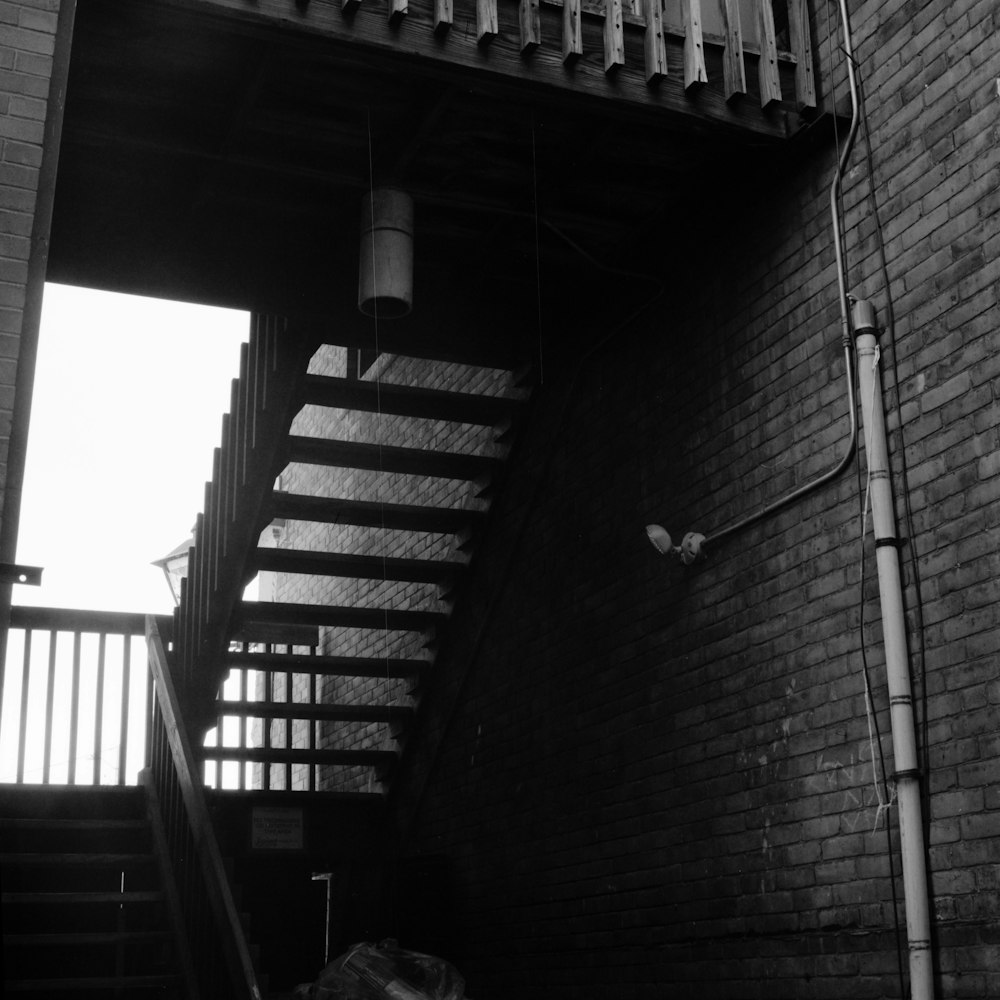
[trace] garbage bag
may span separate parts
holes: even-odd
[[[454,966],[440,958],[400,948],[396,941],[389,939],[378,944],[362,943],[355,945],[327,966],[308,990],[297,989],[298,996],[318,1000],[464,1000],[464,979]]]

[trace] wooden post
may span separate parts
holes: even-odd
[[[662,0],[644,0],[644,11],[646,23],[644,41],[645,67],[646,82],[650,84],[668,73],[665,44],[663,32],[663,15]]]
[[[757,0],[760,55],[758,68],[761,100],[761,107],[766,109],[771,103],[782,100],[778,71],[776,37],[771,0]]]
[[[625,63],[624,50],[623,21],[622,0],[605,0],[604,51],[604,67],[606,75],[612,73]]]
[[[571,65],[583,54],[581,14],[581,0],[563,0],[563,41],[562,51],[564,64]]]
[[[684,49],[684,86],[686,91],[704,85],[707,81],[701,21],[701,0],[682,0],[682,10],[685,36]]]
[[[390,24],[395,24],[399,22],[401,18],[407,14],[408,6],[407,0],[390,0],[389,7],[389,20]]]
[[[790,41],[792,52],[796,59],[795,82],[795,98],[799,110],[812,109],[816,108],[816,98],[807,0],[788,0],[788,10]]]
[[[519,8],[519,15],[521,46],[520,50],[522,55],[532,51],[541,43],[540,16],[540,0],[521,0]]]

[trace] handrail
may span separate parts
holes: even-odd
[[[165,818],[166,835],[178,882],[185,919],[184,924],[203,996],[260,999],[261,995],[206,804],[196,762],[167,657],[155,618],[147,618],[146,634],[150,668],[156,694],[151,718],[151,779],[161,800],[172,805]],[[225,968],[219,968],[219,945],[223,951]]]

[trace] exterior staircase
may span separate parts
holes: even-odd
[[[163,856],[156,849],[157,832],[143,788],[118,786],[1,785],[0,816],[5,996],[39,995],[56,1000],[65,997],[189,997],[189,965],[183,945],[175,933],[178,911],[171,881],[164,877]]]
[[[268,416],[276,429],[257,456],[252,445],[227,432],[215,466],[221,473],[206,490],[206,517],[197,533],[184,593],[207,599],[202,571],[215,581],[218,594],[228,585],[226,567],[211,569],[197,550],[213,537],[242,534],[236,525],[208,524],[219,497],[259,492],[243,502],[257,517],[245,554],[228,572],[232,594],[218,603],[229,613],[206,631],[216,655],[181,669],[208,695],[204,673],[214,677],[219,695],[209,711],[217,732],[197,752],[242,787],[380,794],[389,780],[418,701],[422,679],[432,667],[477,537],[481,532],[527,392],[513,372],[480,370],[445,360],[382,356],[364,376],[343,375],[343,357],[334,344],[292,349],[301,332],[281,322],[284,352],[259,345],[276,322],[255,316],[247,357],[278,357],[268,378],[288,391],[283,411],[240,418],[263,393],[246,365],[233,392],[233,407],[225,426],[262,426]],[[257,572],[279,577],[276,600],[243,601],[242,588]],[[183,636],[194,613],[182,603],[175,633]],[[193,646],[204,650],[207,640],[196,636]],[[400,374],[418,384],[399,384]]]

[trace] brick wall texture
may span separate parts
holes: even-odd
[[[510,477],[453,618],[448,654],[438,662],[411,751],[433,746],[394,785],[405,855],[444,859],[450,871],[451,952],[477,998],[900,997],[896,927],[902,920],[896,811],[879,811],[862,667],[865,648],[887,772],[893,769],[879,606],[870,533],[862,588],[861,485],[853,467],[825,488],[718,546],[706,562],[686,570],[655,555],[643,535],[647,521],[712,533],[835,465],[848,430],[828,191],[836,156],[829,144],[744,185],[726,206],[727,228],[692,234],[660,267],[667,294],[598,353],[537,391],[534,416],[510,460]],[[851,3],[857,56],[868,101],[875,175],[869,178],[860,141],[844,183],[849,281],[885,315],[869,180],[879,204],[896,318],[895,345],[882,341],[894,488],[901,522],[904,454],[913,519],[903,561],[925,795],[937,993],[943,997],[1000,997],[1000,793],[998,531],[1000,488],[998,294],[1000,12],[993,1]],[[826,10],[815,4],[814,36],[823,76],[845,96],[842,52],[828,40]],[[913,551],[917,555],[925,633],[918,641]],[[601,331],[580,330],[580,344]]]
[[[15,377],[28,277],[28,261],[32,251],[32,236],[57,19],[61,0],[3,0],[0,4],[0,484],[6,484],[7,452],[14,401]]]

